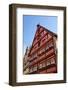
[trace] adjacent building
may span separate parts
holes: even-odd
[[[28,74],[29,72],[29,59],[28,54],[30,49],[27,47],[26,50],[23,60],[23,72],[24,74]]]
[[[40,25],[37,25],[37,29],[33,40],[32,45],[30,49],[31,50],[26,50],[30,52],[27,53],[27,51],[24,57],[25,58],[27,54],[28,58],[26,58],[26,60],[24,58],[24,67],[27,67],[26,69],[24,68],[24,73],[25,75],[27,71],[27,74],[38,74],[53,73],[57,73],[57,48],[56,44],[57,40],[57,35],[46,28]],[[26,65],[25,64],[25,60],[26,62],[27,60]]]

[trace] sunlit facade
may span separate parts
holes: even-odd
[[[25,62],[29,64],[27,66],[28,72],[27,72],[23,74],[38,74],[53,73],[57,73],[57,46],[56,48],[57,44],[56,46],[57,39],[57,35],[44,27],[40,25],[37,25],[37,29],[33,40],[32,45],[29,51],[28,56],[28,57],[26,60],[27,62]],[[25,69],[23,69],[24,71],[25,72]],[[25,63],[24,66],[25,68]],[[28,59],[28,61],[27,60]]]

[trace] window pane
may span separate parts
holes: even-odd
[[[42,67],[42,63],[40,63],[39,66],[40,70]]]
[[[50,65],[50,60],[47,61],[47,66]]]
[[[55,64],[55,59],[53,57],[51,60],[51,64]]]
[[[34,66],[33,71],[37,71],[37,66]]]
[[[45,63],[44,61],[42,67],[45,67],[46,66]]]
[[[30,69],[30,73],[33,71],[31,67]]]

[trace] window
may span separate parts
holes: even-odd
[[[49,47],[53,47],[53,43],[51,43],[50,42]]]
[[[33,67],[33,71],[37,71],[37,65],[34,65]]]
[[[39,69],[43,68],[42,67],[42,63],[39,64]]]
[[[48,35],[48,39],[50,39],[52,37],[49,33]]]
[[[42,67],[46,67],[46,65],[44,61],[42,64]]]
[[[49,42],[48,44],[47,42],[46,49],[47,50],[52,47],[54,46],[53,43],[54,42]]]
[[[41,42],[44,43],[47,41],[47,35],[46,35],[42,38]]]
[[[46,47],[46,50],[50,49],[49,48],[48,44]]]
[[[45,50],[44,48],[40,50],[39,53],[40,54],[46,51]]]
[[[44,68],[42,67],[46,67],[45,60],[43,63],[42,61],[39,65],[39,69]]]
[[[32,55],[29,60],[32,61],[33,61],[34,58],[37,58],[37,53],[36,53]]]
[[[46,52],[46,56],[54,52],[54,49],[52,49]]]
[[[53,57],[51,60],[51,64],[55,64],[55,59]]]
[[[50,60],[47,60],[47,66],[51,65],[50,64]]]
[[[33,59],[37,57],[37,53],[35,53],[34,55],[33,53],[33,57],[32,55]]]
[[[33,71],[33,68],[30,68],[30,73],[34,72]]]

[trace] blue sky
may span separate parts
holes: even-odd
[[[39,24],[45,27],[51,31],[55,33],[57,33],[57,17],[55,16],[40,16],[28,15],[24,15],[23,17],[24,21],[23,19],[24,25],[24,45],[25,49],[26,47],[31,45],[32,42],[36,31],[37,25],[38,24]]]

